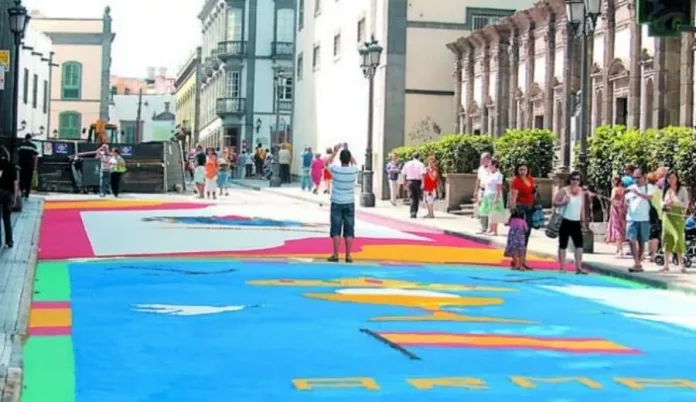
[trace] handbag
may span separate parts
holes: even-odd
[[[545,231],[545,235],[550,238],[554,239],[558,237],[563,219],[563,215],[565,211],[566,205],[555,209],[550,218],[546,226]]]
[[[545,218],[542,204],[541,203],[538,191],[535,191],[535,201],[533,207],[532,220],[532,225],[531,225],[533,229],[539,229],[544,226]]]

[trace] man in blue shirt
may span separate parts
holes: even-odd
[[[307,146],[301,156],[301,187],[302,191],[312,191],[312,184],[310,178],[310,169],[313,159],[312,148]]]
[[[330,163],[329,168],[333,181],[331,195],[330,224],[330,236],[333,241],[333,253],[327,260],[331,262],[339,262],[339,256],[340,238],[343,233],[346,251],[345,260],[348,264],[354,262],[351,253],[352,245],[354,237],[355,213],[355,185],[358,172],[358,168],[350,162],[354,159],[348,149],[342,149],[339,158],[341,165],[339,166]],[[338,147],[335,147],[332,156],[332,162],[338,153]]]

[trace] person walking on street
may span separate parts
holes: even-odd
[[[626,205],[625,196],[626,190],[623,186],[623,182],[620,177],[615,177],[612,181],[613,187],[610,198],[610,210],[608,223],[605,238],[606,243],[616,243],[616,258],[623,258],[623,247],[626,236]]]
[[[520,215],[526,222],[525,240],[524,241],[525,246],[524,250],[526,251],[533,226],[533,219],[536,190],[536,183],[529,171],[529,167],[524,163],[519,163],[515,169],[515,176],[510,185],[510,210],[518,210]],[[528,271],[529,267],[526,262],[526,253],[520,257],[520,266]]]
[[[420,202],[422,198],[422,194],[424,179],[426,172],[426,167],[420,160],[420,154],[416,152],[413,155],[412,160],[404,164],[402,171],[404,179],[408,184],[408,188],[411,202],[410,207],[410,217],[413,219],[417,217]]]
[[[229,196],[229,191],[228,193],[230,170],[229,153],[228,149],[224,149],[218,159],[219,171],[217,179],[217,185],[220,192],[220,196]]]
[[[397,154],[392,152],[391,159],[387,164],[385,168],[385,171],[387,174],[389,182],[390,198],[391,204],[395,206],[399,190],[399,176],[402,168]]]
[[[339,262],[340,240],[342,234],[345,242],[345,263],[352,263],[353,259],[351,254],[353,241],[355,236],[354,228],[355,224],[355,187],[358,171],[357,167],[351,164],[352,156],[349,150],[342,149],[339,156],[340,165],[329,164],[328,169],[330,169],[333,179],[333,188],[331,194],[330,221],[330,236],[333,241],[333,253],[328,259],[329,262]],[[338,147],[337,146],[332,158],[334,160],[338,152]]]
[[[18,150],[19,164],[20,169],[19,184],[23,199],[28,199],[31,191],[33,180],[34,172],[37,166],[38,158],[38,151],[36,146],[32,141],[32,136],[28,133]]]
[[[242,178],[251,179],[254,173],[253,171],[255,162],[252,155],[245,150],[243,150],[241,156],[242,163],[244,164],[244,170],[243,174],[244,174]]]
[[[111,160],[112,170],[110,178],[110,184],[114,197],[118,197],[120,193],[120,189],[122,177],[127,170],[127,165],[118,148],[113,147],[111,154]]]
[[[583,246],[583,239],[582,228],[586,221],[585,212],[585,193],[583,189],[583,181],[582,176],[579,172],[575,171],[569,175],[567,185],[558,191],[553,200],[553,205],[561,210],[562,220],[558,234],[558,249],[559,271],[565,272],[566,259],[569,240],[573,240],[575,258],[576,274],[580,275],[587,274],[582,268]]]
[[[489,170],[489,166],[491,159],[491,155],[486,152],[480,155],[480,165],[477,171],[477,177],[474,189],[474,214],[479,217],[480,225],[480,231],[476,234],[485,234],[488,230],[488,216],[478,214],[479,205],[483,197],[484,187],[490,173]]]
[[[199,198],[205,198],[205,169],[206,159],[205,155],[201,154],[197,154],[195,160],[196,166],[194,170],[194,184]]]
[[[629,242],[634,260],[634,265],[628,272],[644,272],[642,267],[645,251],[645,246],[650,237],[650,212],[653,189],[652,185],[647,183],[641,169],[635,169],[633,174],[634,184],[628,187],[626,197],[627,207],[627,221],[626,240]]]
[[[205,166],[205,190],[207,198],[217,199],[217,180],[219,172],[218,158],[214,150],[212,148],[208,150],[207,160]]]
[[[689,196],[687,190],[682,186],[676,171],[667,172],[664,188],[662,192],[662,208],[664,215],[662,221],[662,243],[665,256],[664,265],[661,272],[669,272],[669,266],[671,262],[672,254],[676,254],[678,263],[684,273],[686,271],[684,264],[684,254],[686,250],[685,233],[685,217],[686,209],[689,204]]]
[[[424,203],[429,213],[424,217],[427,218],[434,219],[434,203],[437,198],[437,194],[440,178],[437,168],[437,164],[434,156],[430,156],[428,159],[428,165],[426,168],[426,174],[424,175],[423,190],[423,197]]]
[[[263,169],[267,154],[263,147],[262,143],[258,143],[253,156],[253,161],[257,178],[263,178]]]
[[[498,236],[498,224],[505,222],[505,209],[503,199],[503,183],[504,179],[502,173],[498,170],[498,161],[494,159],[488,164],[489,173],[484,184],[483,196],[479,205],[478,216],[487,216],[488,228],[486,233],[494,236]]]
[[[312,182],[310,178],[310,171],[312,163],[314,156],[312,153],[312,147],[306,147],[301,157],[301,191],[312,191]]]
[[[18,184],[16,168],[10,161],[10,154],[4,146],[0,146],[0,213],[2,218],[4,239],[3,243],[4,248],[13,248],[13,237],[11,217],[11,211],[17,199],[18,191]]]
[[[317,153],[314,159],[311,164],[311,177],[313,186],[313,190],[312,190],[314,194],[318,194],[319,189],[321,184],[322,176],[325,168],[325,164],[320,153]]]
[[[287,146],[283,144],[278,152],[279,171],[281,180],[281,183],[291,183],[290,170],[290,166],[292,159],[292,155],[290,151]]]

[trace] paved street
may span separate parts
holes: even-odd
[[[696,396],[696,361],[689,359],[696,336],[696,297],[599,275],[579,276],[556,273],[556,264],[546,256],[531,256],[534,272],[512,273],[500,248],[444,233],[435,227],[358,211],[354,264],[324,262],[330,251],[328,207],[263,191],[235,189],[230,197],[217,202],[196,201],[190,196],[136,196],[119,200],[66,196],[48,197],[40,231],[39,255],[25,356],[24,402],[219,401],[311,401],[324,399],[347,401],[589,401],[692,401]]]

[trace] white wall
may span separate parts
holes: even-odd
[[[348,142],[359,165],[363,165],[366,142],[369,85],[360,68],[357,37],[357,24],[362,17],[366,18],[366,35],[368,39],[374,25],[376,29],[376,37],[385,48],[382,57],[382,67],[375,77],[375,92],[383,91],[384,85],[383,69],[386,52],[384,17],[386,11],[383,2],[378,2],[375,12],[371,12],[372,0],[332,1],[322,1],[321,15],[314,17],[314,0],[305,0],[304,28],[297,33],[296,55],[303,54],[302,79],[297,79],[295,96],[294,133],[296,146],[310,145],[316,150],[321,151],[340,142]],[[374,145],[381,143],[383,125],[377,123],[383,119],[376,114],[382,107],[383,97],[375,94],[375,104]],[[314,44],[319,44],[321,53],[318,70],[312,69]],[[333,50],[334,36],[340,32],[341,38],[340,53],[335,58]]]
[[[153,141],[153,114],[158,115],[164,112],[166,102],[170,102],[169,112],[176,114],[175,100],[174,95],[143,95],[142,100],[143,104],[141,110],[141,121],[143,121],[143,125],[142,142]],[[137,117],[138,101],[138,94],[133,95],[115,95],[109,111],[110,115],[110,122],[117,125],[121,131],[121,121],[136,121]]]
[[[18,136],[23,137],[27,134],[31,134],[40,138],[47,138],[48,132],[48,118],[50,110],[50,101],[47,97],[50,86],[49,77],[50,66],[48,61],[43,61],[49,59],[52,46],[51,40],[44,34],[33,29],[29,26],[25,34],[24,45],[20,55],[18,105]],[[28,87],[27,104],[24,103],[24,69],[28,70]],[[34,86],[33,77],[36,73],[37,77],[37,97],[36,108],[33,107],[33,96]],[[22,122],[26,122],[26,128],[22,130]],[[43,126],[43,136],[39,135]],[[44,90],[45,83],[47,88],[45,95]],[[47,106],[44,112],[44,101]],[[6,75],[12,74],[10,70]]]

